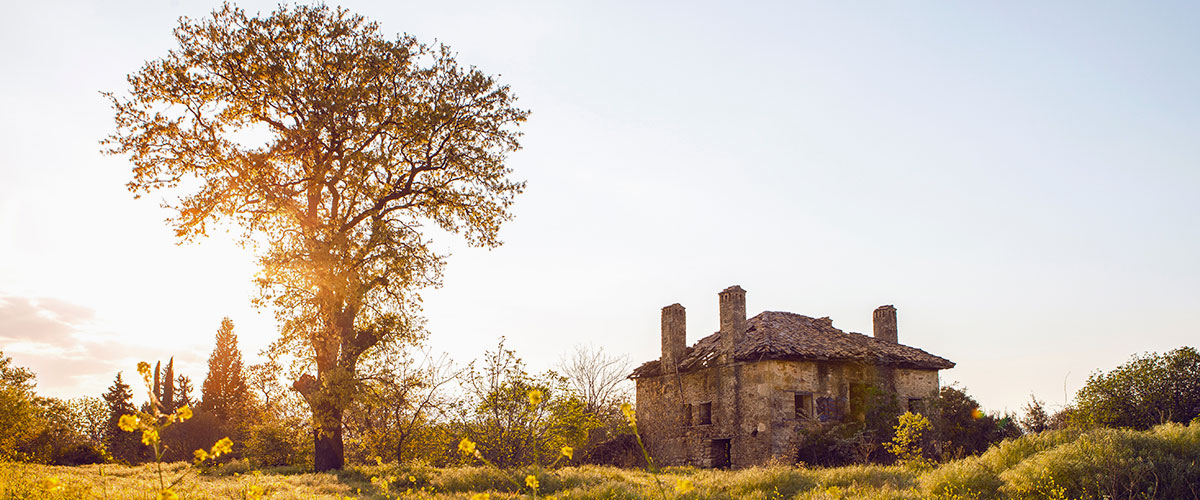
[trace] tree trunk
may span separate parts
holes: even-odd
[[[314,430],[314,471],[319,472],[342,469],[344,465],[344,453],[341,422],[342,410],[329,406],[319,410],[314,407],[314,415],[320,426]]]

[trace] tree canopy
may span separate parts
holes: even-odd
[[[1107,373],[1099,372],[1092,374],[1076,396],[1075,406],[1070,412],[1070,419],[1077,424],[1145,429],[1164,422],[1187,422],[1200,415],[1200,352],[1191,347],[1182,347],[1163,354],[1153,353],[1133,357],[1130,361]]]
[[[169,223],[184,241],[204,235],[215,223],[240,226],[243,240],[261,251],[260,304],[271,304],[284,327],[274,348],[299,354],[315,372],[296,381],[295,387],[305,395],[317,422],[315,465],[318,471],[342,467],[341,413],[349,406],[358,358],[377,344],[415,332],[420,288],[439,285],[445,256],[434,251],[425,233],[430,226],[462,235],[470,245],[498,246],[498,230],[525,183],[510,178],[505,156],[519,148],[517,125],[527,119],[509,88],[473,67],[460,67],[448,46],[426,46],[408,35],[385,39],[378,25],[348,11],[324,6],[282,6],[268,15],[251,15],[228,3],[204,19],[183,18],[174,33],[179,46],[128,77],[129,95],[109,94],[115,113],[116,131],[104,141],[109,154],[129,155],[134,173],[128,187],[136,196],[163,189],[175,195],[163,202],[174,211]]]
[[[0,460],[11,460],[19,455],[18,449],[22,442],[30,439],[36,430],[32,423],[37,412],[34,377],[32,372],[25,368],[12,365],[12,358],[6,357],[0,350]]]

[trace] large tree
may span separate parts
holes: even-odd
[[[117,131],[106,140],[108,153],[129,155],[134,166],[129,188],[137,195],[165,188],[178,195],[165,203],[175,211],[169,222],[184,241],[201,236],[215,223],[231,223],[241,228],[243,239],[261,250],[260,303],[273,305],[283,328],[274,348],[302,355],[314,370],[293,384],[305,396],[316,421],[314,466],[318,471],[342,467],[341,416],[350,403],[359,358],[375,345],[412,331],[422,288],[439,284],[445,256],[435,252],[425,234],[428,225],[463,235],[470,245],[498,246],[497,232],[525,183],[510,178],[505,155],[519,148],[516,126],[526,118],[509,89],[473,67],[461,67],[447,46],[429,47],[408,36],[386,39],[376,24],[340,8],[321,6],[283,6],[269,15],[252,16],[228,4],[201,20],[183,18],[175,31],[178,47],[129,76],[129,96],[112,96]]]
[[[215,338],[215,345],[208,362],[208,372],[202,386],[202,397],[200,409],[215,416],[225,428],[249,417],[253,404],[240,351],[237,344],[237,338],[232,320],[226,316],[222,321]]]

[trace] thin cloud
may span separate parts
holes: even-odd
[[[163,353],[154,347],[123,342],[119,336],[104,332],[96,317],[96,311],[92,308],[60,299],[5,296],[0,298],[0,350],[6,356],[12,357],[15,364],[31,369],[37,376],[38,392],[43,395],[69,396],[82,394],[97,395],[107,386],[118,371],[130,371],[139,360],[154,360]]]
[[[0,340],[15,341],[27,341],[36,343],[56,345],[72,339],[73,334],[93,321],[95,317],[95,311],[87,307],[52,298],[9,297],[0,297]]]

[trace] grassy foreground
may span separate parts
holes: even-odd
[[[285,469],[254,472],[242,463],[229,464],[212,473],[190,476],[174,489],[181,498],[256,498],[295,499],[395,498],[466,499],[485,491],[492,499],[536,497],[523,478],[535,474],[538,497],[562,499],[837,499],[846,498],[889,499],[952,498],[1008,499],[1196,499],[1200,498],[1200,422],[1187,425],[1168,424],[1146,431],[1099,429],[1086,432],[1054,431],[1006,441],[983,454],[925,469],[896,466],[859,466],[819,469],[779,466],[727,471],[669,468],[656,475],[641,471],[589,466],[569,467],[548,471],[530,469],[506,472],[487,467],[435,468],[420,466],[356,466],[336,474],[317,474]],[[104,466],[102,478],[100,466],[61,467],[21,464],[0,464],[0,498],[86,498],[153,499],[158,477],[152,465],[134,467]],[[58,489],[49,492],[42,488],[47,478],[57,478]],[[184,463],[168,465],[171,477],[188,468]]]

